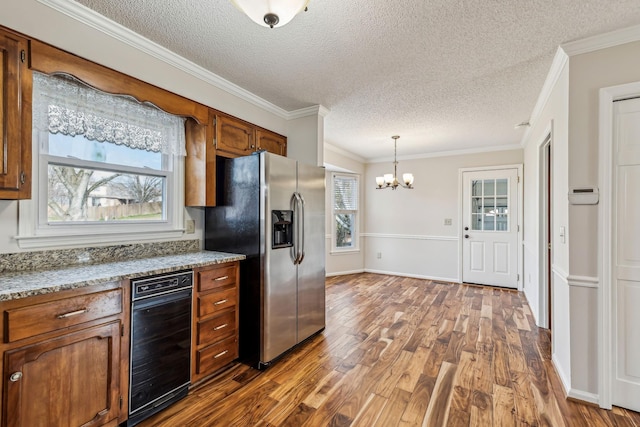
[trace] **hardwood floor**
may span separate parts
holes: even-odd
[[[521,294],[504,289],[434,282],[427,280],[368,274],[327,278],[327,329],[262,373],[240,363],[194,390],[188,397],[143,423],[142,427],[157,426],[444,426],[640,426],[640,414],[619,408],[609,411],[565,399],[560,382],[550,360],[550,338],[548,332],[535,326],[531,313]]]

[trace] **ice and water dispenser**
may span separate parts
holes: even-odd
[[[293,246],[293,223],[292,225],[293,214],[293,210],[273,210],[272,213],[272,249],[280,248],[284,248]]]

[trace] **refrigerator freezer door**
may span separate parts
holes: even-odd
[[[263,206],[261,210],[261,222],[265,228],[261,234],[261,238],[266,239],[261,246],[264,253],[264,275],[263,288],[261,293],[262,305],[262,323],[260,361],[265,365],[297,343],[296,268],[291,258],[291,251],[289,247],[272,249],[272,210],[291,210],[291,198],[296,189],[296,164],[295,160],[267,153],[260,153],[261,173],[264,178],[261,187]]]
[[[304,164],[298,162],[298,191],[301,195],[304,202],[304,234],[301,239],[303,246],[300,250],[304,252],[303,260],[298,266],[298,343],[304,340],[325,327],[325,173],[324,169]]]

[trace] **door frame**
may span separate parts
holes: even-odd
[[[599,92],[599,177],[600,199],[598,206],[598,234],[601,242],[598,252],[599,263],[598,268],[598,278],[600,285],[598,289],[598,315],[600,320],[598,331],[598,391],[600,408],[611,409],[613,388],[612,386],[614,349],[612,349],[614,317],[617,313],[613,309],[614,300],[612,295],[614,278],[612,265],[613,261],[614,217],[612,198],[614,188],[613,149],[613,102],[619,100],[630,98],[640,97],[640,82],[601,88]]]
[[[517,206],[518,210],[517,219],[517,240],[516,244],[517,248],[517,290],[522,292],[523,274],[523,249],[522,245],[523,227],[523,164],[510,164],[503,165],[479,167],[459,168],[458,179],[458,199],[459,203],[458,210],[458,222],[459,226],[458,239],[458,283],[463,283],[463,221],[464,215],[463,208],[464,186],[463,173],[469,172],[494,171],[508,169],[517,169],[518,182],[517,183]]]
[[[548,201],[553,205],[553,121],[551,121],[538,148],[539,164],[539,205],[540,209],[538,217],[539,221],[539,251],[538,255],[539,263],[539,275],[538,312],[536,315],[540,327],[544,328],[551,329],[551,299],[552,297],[551,286],[552,259],[549,260],[550,253],[553,249],[548,250],[548,244],[552,239],[551,233],[552,227],[552,213],[548,211],[553,207],[548,205]],[[551,150],[548,157],[547,149]]]

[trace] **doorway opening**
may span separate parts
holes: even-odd
[[[552,332],[552,253],[553,249],[552,244],[552,202],[553,198],[552,179],[552,155],[551,132],[545,138],[540,147],[540,163],[541,167],[540,176],[540,195],[541,199],[540,224],[540,278],[540,289],[539,298],[542,315],[540,321],[542,327],[547,328]]]

